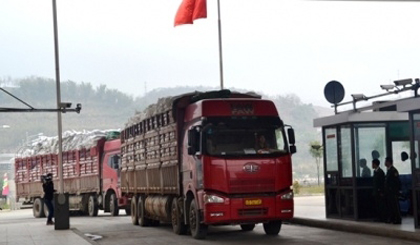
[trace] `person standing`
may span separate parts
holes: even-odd
[[[393,165],[393,161],[391,157],[386,157],[385,162],[385,166],[387,167],[387,171],[385,179],[385,194],[387,206],[387,222],[395,224],[401,224],[401,217],[398,196],[399,196],[400,186],[399,172]]]
[[[380,161],[377,159],[373,159],[372,162],[372,169],[374,169],[373,180],[373,195],[375,203],[375,211],[376,209],[375,217],[375,221],[381,222],[385,222],[386,221],[385,214],[385,202],[384,193],[385,175],[384,171],[380,168]]]
[[[371,177],[371,170],[368,168],[366,159],[362,158],[364,159],[360,159],[359,163],[361,168],[362,168],[361,178],[362,177],[366,178],[367,177]]]
[[[52,179],[52,174],[50,173],[48,173],[43,180],[44,201],[48,209],[47,225],[54,225],[54,221],[51,219],[55,216],[54,215],[53,196],[55,191],[54,189],[54,185]]]

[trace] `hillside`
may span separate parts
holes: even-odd
[[[80,114],[72,113],[63,113],[63,131],[69,130],[118,129],[123,128],[128,119],[138,111],[142,111],[150,104],[156,102],[158,98],[177,95],[187,92],[213,90],[218,89],[213,87],[186,87],[162,88],[150,91],[143,97],[134,98],[116,90],[109,89],[104,85],[94,88],[90,83],[82,82],[67,81],[62,83],[62,101],[82,104],[82,110]],[[285,123],[294,126],[296,134],[298,153],[293,156],[295,177],[299,177],[307,174],[314,175],[315,164],[309,153],[309,142],[322,139],[318,130],[312,127],[313,118],[327,114],[329,109],[302,103],[299,97],[295,95],[279,95],[271,97],[262,94],[263,98],[274,100],[281,117]],[[0,147],[2,152],[14,152],[25,143],[40,133],[47,136],[55,136],[57,132],[57,113],[3,113],[0,121],[0,125],[10,125],[9,129],[1,129]],[[7,82],[9,86],[4,89],[36,108],[55,108],[55,84],[53,80],[39,77],[31,77],[29,78],[12,80]],[[25,108],[24,105],[1,92],[0,97],[1,107],[12,107]],[[245,92],[244,90],[232,88],[230,90]],[[5,83],[0,80],[0,84]]]

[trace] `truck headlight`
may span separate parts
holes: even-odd
[[[281,194],[281,199],[284,200],[289,200],[293,199],[293,191],[290,191],[286,193],[282,195]]]
[[[209,195],[205,194],[204,197],[204,201],[206,204],[209,203],[224,203],[224,198],[214,195]]]

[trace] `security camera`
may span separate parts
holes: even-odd
[[[395,88],[395,85],[380,85],[381,89],[382,89],[387,91]]]
[[[359,100],[367,100],[367,97],[363,94],[351,94],[351,96],[352,96],[354,100],[358,101]]]
[[[398,80],[394,81],[395,85],[398,86],[404,86],[412,84],[413,80],[414,79],[409,78],[411,79],[406,79]]]
[[[77,113],[81,113],[80,112],[82,108],[82,104],[81,103],[77,103],[76,108],[77,109],[75,109]]]
[[[61,108],[71,108],[72,103],[70,102],[62,102],[60,105]]]

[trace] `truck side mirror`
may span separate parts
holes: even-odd
[[[297,152],[297,149],[295,145],[291,145],[290,148],[290,153],[293,154]]]
[[[188,146],[188,155],[194,155],[196,152],[195,148],[192,146]]]
[[[190,155],[194,155],[198,151],[200,147],[199,144],[200,144],[199,139],[199,133],[195,127],[188,131],[188,154]]]
[[[192,130],[191,128],[188,132],[188,145],[189,147],[193,146],[196,141],[196,131],[194,127]]]
[[[287,132],[289,141],[290,144],[293,145],[295,144],[295,136],[293,128],[288,128]]]

